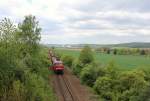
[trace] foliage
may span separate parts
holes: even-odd
[[[78,57],[80,57],[79,51],[63,50],[60,51],[66,55],[71,55],[77,59],[79,60],[74,61],[73,64],[72,68],[74,73],[79,77],[80,77],[82,83],[87,85],[93,88],[100,97],[101,101],[149,101],[149,96],[150,74],[150,70],[148,69],[149,65],[149,57],[140,56],[136,56],[138,52],[139,55],[140,50],[136,49],[132,50],[133,51],[127,50],[123,50],[119,49],[121,50],[117,50],[116,55],[111,54],[107,54],[95,53],[95,61],[99,63],[99,61],[104,64],[97,64],[93,63],[83,64]],[[120,54],[135,54],[135,56],[131,55],[117,55]],[[126,71],[121,68],[127,68]],[[142,69],[140,68],[138,67],[142,67]]]
[[[124,55],[117,55],[119,51],[118,50],[116,55],[109,54],[105,54],[95,53],[95,57],[97,62],[102,61],[100,62],[108,61],[104,63],[106,64],[96,64],[92,62],[93,63],[84,64],[79,61],[81,60],[77,60],[73,62],[73,72],[81,79],[82,83],[83,83],[93,88],[97,94],[99,94],[101,100],[104,101],[149,101],[150,97],[149,99],[150,77],[150,71],[148,67],[150,65],[146,65],[146,69],[145,67],[139,68],[140,67],[143,65],[147,64],[149,60],[149,57],[138,56]],[[79,56],[79,52],[77,51],[71,51],[65,50],[64,53],[67,54],[71,55],[77,58]],[[134,66],[135,69],[130,69],[130,66]],[[126,70],[124,70],[120,68],[129,68]],[[121,64],[126,64],[124,65],[119,65]],[[136,51],[138,50],[133,50]]]
[[[79,60],[83,65],[91,63],[94,59],[92,50],[91,49],[89,46],[85,46],[81,52],[79,58]]]
[[[142,90],[141,91],[137,99],[137,101],[150,101],[150,95],[149,97],[150,93],[150,85],[149,85]]]
[[[76,60],[76,61],[73,62],[72,69],[74,74],[78,76],[80,76],[80,73],[83,67],[83,64],[82,64]]]
[[[99,94],[101,95],[101,97],[107,100],[108,100],[112,101],[112,97],[113,93],[111,92],[113,83],[113,80],[111,78],[107,77],[99,77],[96,81],[94,87],[95,91]]]
[[[47,57],[47,49],[45,49],[39,45],[40,37],[40,32],[41,28],[39,27],[35,17],[33,16],[26,16],[22,23],[20,23],[18,27],[14,26],[14,25],[10,20],[10,19],[5,18],[4,20],[0,21],[0,69],[0,100],[3,101],[51,101],[55,101],[55,99],[52,90],[49,86],[47,76],[48,78],[49,73],[45,71],[47,71],[48,62]]]
[[[38,74],[32,73],[28,73],[26,77],[27,81],[26,80],[25,85],[27,89],[27,99],[25,100],[29,101],[27,100],[32,101],[52,101],[54,100],[52,96],[53,96],[51,91],[49,87],[50,86],[45,84],[48,82],[45,82],[45,81],[42,77],[37,75]]]
[[[35,16],[29,15],[30,16],[25,16],[25,18],[23,22],[18,25],[18,31],[16,35],[16,40],[17,38],[18,43],[22,44],[24,47],[21,47],[20,51],[24,53],[21,53],[25,56],[24,57],[28,54],[30,55],[37,52],[35,51],[38,49],[38,45],[41,37],[40,36],[41,29],[38,24],[38,20],[37,22]],[[24,48],[25,46],[27,48]]]
[[[86,84],[92,87],[94,84],[94,83],[99,76],[101,76],[105,75],[105,71],[106,73],[105,69],[99,66],[97,65],[99,64],[93,63],[92,64],[86,65],[81,71],[81,72],[80,76],[82,83]]]
[[[114,55],[118,54],[119,55],[144,55],[149,56],[150,54],[150,49],[146,48],[134,48],[122,47],[118,48],[120,47],[116,48],[115,47],[111,49],[106,47],[102,47],[100,48],[95,49],[96,52],[99,53],[97,52],[101,53],[105,53],[109,54],[113,53]]]
[[[72,66],[74,59],[72,56],[66,55],[62,57],[62,59],[65,65],[69,67],[73,67]]]
[[[119,68],[115,65],[114,61],[112,61],[109,63],[108,64],[105,69],[106,69],[106,75],[114,79],[115,78],[117,78],[119,73]]]
[[[8,43],[8,41],[9,43],[11,39],[11,42],[14,36],[13,35],[16,30],[16,28],[14,24],[12,23],[10,19],[6,18],[5,18],[1,20],[0,23],[0,41],[3,42],[4,41]]]
[[[140,54],[143,55],[145,55],[145,53],[146,55],[145,50],[141,50]]]
[[[116,55],[117,54],[117,50],[115,49],[114,48],[113,54]]]
[[[104,100],[117,101],[137,101],[138,97],[140,94],[142,89],[144,89],[147,85],[148,83],[145,81],[144,76],[145,74],[141,71],[129,71],[131,72],[126,72],[118,73],[119,76],[116,78],[112,78],[113,76],[114,75],[110,76],[106,75],[102,77],[99,77],[96,81],[94,87],[95,91],[99,94],[100,94],[101,98],[106,99]]]
[[[146,81],[150,82],[150,68],[143,68],[145,67],[137,69],[140,71],[143,71],[144,75],[145,73],[144,77]]]

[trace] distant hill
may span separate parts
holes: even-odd
[[[46,46],[50,47],[65,48],[82,48],[87,45],[91,47],[92,48],[97,48],[106,47],[111,48],[115,47],[120,48],[120,47],[135,48],[150,48],[150,41],[149,43],[147,42],[131,42],[133,43],[128,43],[114,44],[47,44]]]
[[[135,42],[131,43],[127,43],[119,44],[114,45],[114,47],[123,47],[136,48],[150,48],[150,43],[142,42]]]

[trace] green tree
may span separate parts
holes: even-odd
[[[146,53],[144,49],[143,48],[140,52],[140,55],[146,55]]]
[[[40,37],[41,29],[42,28],[40,28],[38,23],[40,22],[36,21],[36,17],[31,15],[27,16],[25,16],[25,18],[22,23],[21,22],[18,26],[19,29],[17,35],[16,35],[18,43],[20,43],[22,46],[20,50],[21,50],[23,55],[26,56],[27,54],[27,53],[31,55],[36,52],[36,51],[38,48],[39,43],[41,36]]]
[[[19,60],[17,56],[18,52],[17,50],[18,48],[16,43],[15,36],[17,29],[16,27],[10,19],[6,18],[4,18],[4,19],[0,21],[0,62],[1,60],[0,65],[0,74],[1,72],[0,79],[1,79],[0,86],[0,96],[1,96],[0,100],[5,101],[3,100],[11,101],[9,100],[13,101],[12,96],[11,97],[10,93],[13,94],[14,89],[10,89],[13,88],[13,82],[17,79],[19,79],[21,80],[22,77],[20,77],[24,74],[18,76],[20,78],[17,78],[17,76],[16,74],[19,74],[19,72],[15,72],[16,68],[20,67],[19,66],[19,64],[21,60]],[[24,66],[22,65],[21,65],[22,67]]]
[[[93,62],[94,59],[92,50],[91,49],[89,46],[85,46],[82,50],[79,57],[79,60],[83,65],[87,64],[91,64],[89,63]]]
[[[20,28],[16,28],[10,19],[6,18],[0,21],[0,101],[51,101],[55,101],[54,96],[51,89],[49,89],[48,78],[48,73],[47,68],[43,68],[43,67],[47,67],[47,52],[45,52],[41,53],[44,47],[40,47],[39,43],[40,37],[40,28],[38,27],[38,23],[33,16],[26,16],[24,21],[18,26]],[[27,68],[27,67],[31,67],[32,68]]]
[[[1,20],[0,23],[0,40],[1,42],[4,41],[8,43],[10,40],[11,39],[13,39],[14,35],[15,30],[16,32],[16,27],[12,22],[10,19],[6,18],[5,18]]]
[[[117,53],[117,49],[114,49],[113,52],[114,55],[118,54]]]
[[[5,65],[0,65],[2,66],[6,65],[5,63],[6,61],[8,65],[11,61],[11,63],[13,62],[15,57],[14,57],[16,53],[15,47],[14,40],[15,42],[14,36],[16,31],[16,27],[15,26],[10,19],[6,18],[5,18],[1,20],[0,23],[0,55],[2,56],[1,58],[3,62],[0,63]]]

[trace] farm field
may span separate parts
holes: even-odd
[[[145,68],[150,67],[150,57],[146,56],[141,56],[125,55],[118,55],[108,54],[96,53],[95,51],[94,56],[96,61],[105,65],[106,64],[110,62],[111,61],[112,61],[116,64],[115,65],[122,69],[129,70],[131,70],[137,68]],[[78,58],[80,53],[80,51],[75,50],[61,49],[57,49],[58,52],[62,52],[60,53],[64,55],[69,55],[75,57],[73,58]]]

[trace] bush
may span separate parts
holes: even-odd
[[[142,90],[141,91],[141,92],[138,97],[137,101],[150,101],[150,95],[149,97],[150,93],[150,85],[149,85]]]
[[[131,88],[143,88],[146,84],[146,82],[144,78],[144,73],[141,71],[130,71],[128,72],[124,72],[120,75],[119,79],[120,83],[120,86],[123,87],[119,89],[123,91],[125,90],[129,90]]]
[[[99,94],[100,94],[100,96],[104,99],[108,101],[112,101],[113,92],[112,91],[113,80],[111,78],[107,77],[99,77],[96,81],[94,87],[95,91]]]
[[[145,80],[148,82],[150,82],[150,68],[143,68],[145,67],[139,69],[141,70],[139,71],[143,71],[145,75],[144,76]]]
[[[99,66],[96,65],[98,64],[93,63],[92,64],[86,65],[82,70],[80,76],[82,83],[84,83],[92,87],[94,84],[94,83],[96,80],[98,76],[104,76],[106,72],[105,73],[105,69]]]
[[[72,65],[74,58],[72,56],[66,55],[65,56],[64,55],[62,59],[65,65],[71,68],[72,66]]]
[[[120,69],[116,66],[114,61],[110,61],[112,62],[108,63],[108,66],[107,64],[105,70],[106,68],[106,75],[112,78],[113,79],[117,78],[119,74],[121,71],[118,70]]]
[[[12,86],[8,91],[3,92],[3,96],[1,96],[1,101],[26,101],[26,91],[24,86],[18,79],[17,81],[13,81]]]
[[[117,49],[114,49],[113,52],[114,55],[118,54],[117,53]]]
[[[147,86],[147,82],[145,81],[144,76],[145,74],[141,71],[131,71],[127,72],[123,72],[118,79],[119,83],[120,84],[116,85],[118,87],[118,91],[121,92],[121,96],[118,98],[122,101],[128,101],[126,100],[133,101],[137,101],[139,95],[143,89]]]
[[[144,72],[140,70],[126,71],[121,72],[114,68],[115,66],[111,63],[105,68],[106,72],[105,75],[102,76],[97,79],[94,85],[94,90],[100,95],[102,99],[109,101],[146,101],[144,100],[137,100],[142,98],[142,96],[147,96],[147,94],[141,94],[141,91],[146,92],[148,92],[145,90],[143,91],[147,86],[149,84],[145,79],[146,76]],[[138,97],[141,96],[140,98]]]
[[[27,81],[26,80],[25,86],[27,90],[27,97],[26,101],[55,101],[54,96],[52,93],[52,89],[49,88],[49,85],[45,84],[48,82],[45,82],[45,81],[42,77],[37,75],[38,74],[32,73],[28,73],[26,77]]]
[[[80,73],[83,67],[83,66],[80,62],[76,61],[74,61],[72,67],[73,72],[75,75],[80,76]]]
[[[12,90],[8,91],[13,94],[11,95],[13,96],[9,96],[8,100],[11,101],[26,101],[26,91],[27,91],[24,86],[23,83],[22,83],[18,80],[13,82],[13,86]]]

